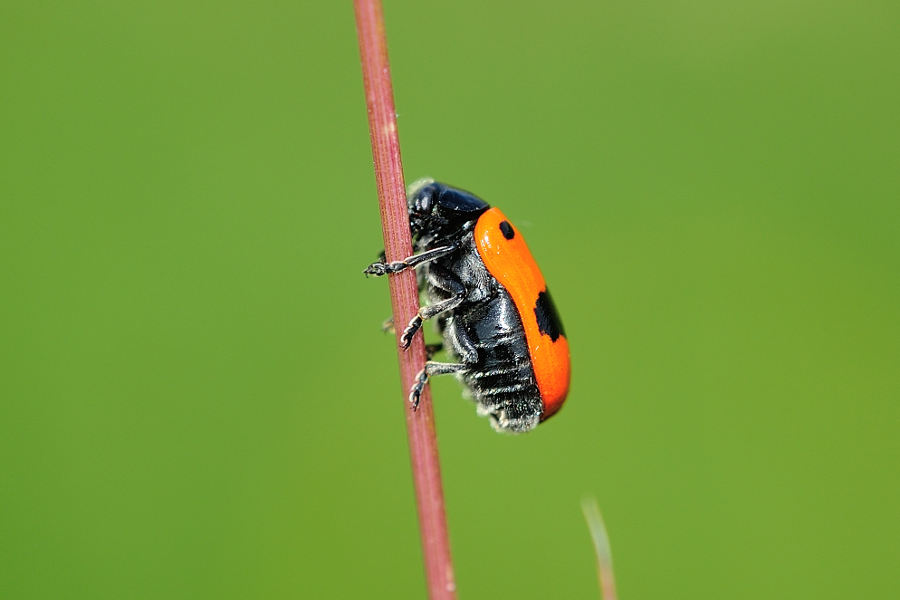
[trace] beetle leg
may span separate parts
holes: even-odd
[[[416,381],[409,395],[409,401],[413,406],[414,411],[418,407],[421,394],[428,381],[431,376],[461,372],[467,369],[466,365],[458,363],[444,363],[428,361],[416,377]]]
[[[470,365],[478,362],[478,351],[471,339],[462,326],[461,328],[457,322],[451,321],[448,325],[448,330],[445,339],[453,340],[453,349],[461,358],[463,362]]]
[[[404,330],[400,339],[400,345],[405,349],[409,347],[413,337],[422,325],[423,321],[434,317],[439,314],[454,309],[464,301],[467,291],[464,285],[445,269],[432,265],[427,274],[428,283],[435,287],[448,293],[450,297],[431,305],[422,306]]]
[[[383,333],[394,333],[395,331],[393,320],[393,317],[389,317],[382,322],[381,328]]]
[[[427,360],[431,360],[436,353],[440,352],[443,348],[444,344],[442,343],[436,343],[434,344],[426,344],[425,346],[426,356]]]
[[[447,327],[447,315],[439,315],[436,320],[435,325],[435,329],[437,333],[443,335],[443,333]]]
[[[386,274],[397,273],[401,272],[409,268],[414,268],[419,265],[445,256],[457,250],[459,246],[455,244],[451,245],[443,246],[422,252],[422,253],[408,257],[400,261],[387,262],[382,253],[382,261],[371,263],[363,272],[368,275],[382,276]]]
[[[443,350],[444,346],[443,343],[425,344],[426,357],[429,360],[437,353]],[[382,331],[386,333],[395,333],[392,316],[386,320],[382,325]]]

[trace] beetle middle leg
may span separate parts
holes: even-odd
[[[467,291],[463,283],[447,270],[432,264],[427,274],[427,280],[434,288],[442,290],[447,293],[449,297],[434,304],[423,306],[419,309],[418,313],[409,323],[401,335],[400,344],[404,349],[408,348],[414,335],[420,328],[424,320],[429,319],[458,307],[465,299]]]
[[[444,363],[428,361],[416,377],[416,381],[409,395],[409,401],[413,406],[414,411],[418,407],[421,394],[430,377],[437,375],[456,373],[464,371],[468,368],[467,365],[459,363]]]

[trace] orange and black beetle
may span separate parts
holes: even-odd
[[[424,291],[429,303],[422,307],[401,335],[401,345],[407,347],[425,319],[435,318],[449,353],[457,362],[448,363],[428,361],[409,396],[415,406],[430,375],[456,373],[476,401],[479,414],[489,416],[495,430],[519,433],[531,430],[558,411],[566,398],[571,373],[567,339],[544,279],[523,238],[499,210],[470,193],[425,178],[409,186],[408,211],[415,255],[401,261],[372,263],[364,272],[378,276],[422,265],[418,272],[419,291]]]

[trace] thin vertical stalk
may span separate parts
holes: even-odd
[[[389,281],[394,321],[398,338],[398,354],[413,475],[429,596],[433,600],[456,599],[455,586],[446,520],[431,395],[426,386],[417,411],[406,400],[418,372],[424,367],[425,353],[422,332],[417,333],[407,351],[400,350],[399,339],[404,324],[408,323],[419,309],[416,278],[412,269],[401,273],[389,275]],[[354,0],[358,35],[378,196],[380,204],[383,234],[387,261],[398,261],[412,254],[412,249],[391,79],[388,59],[383,12],[380,0]]]

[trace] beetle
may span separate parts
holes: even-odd
[[[418,286],[427,300],[401,334],[400,345],[406,349],[425,320],[434,319],[445,343],[428,347],[429,358],[408,396],[415,408],[430,376],[453,373],[459,378],[476,403],[478,414],[489,417],[494,430],[515,433],[528,432],[557,412],[565,400],[570,382],[570,361],[568,340],[544,279],[520,233],[499,210],[473,194],[427,178],[416,181],[408,188],[407,203],[414,254],[404,260],[387,263],[384,253],[363,271],[368,275],[380,276],[416,267]],[[442,345],[455,362],[436,362],[430,359]]]

